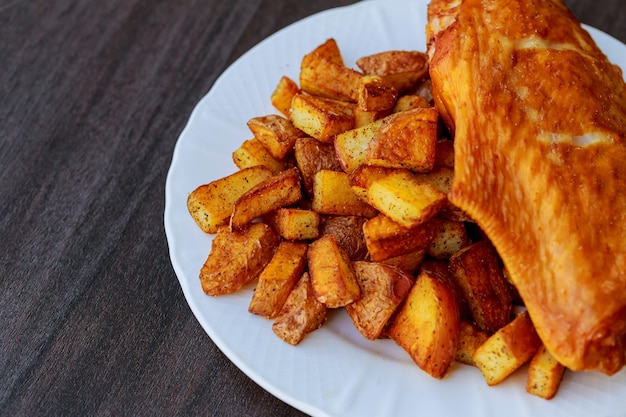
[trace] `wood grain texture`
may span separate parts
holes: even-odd
[[[255,44],[286,25],[318,11],[354,1],[244,0],[182,0],[178,1],[148,0],[22,0],[0,0],[0,299],[0,415],[30,416],[69,415],[192,415],[231,416],[294,416],[302,414],[263,390],[242,373],[216,347],[191,314],[170,263],[163,225],[164,187],[174,145],[195,105],[229,64]],[[626,18],[622,0],[565,0],[578,18],[626,42]]]

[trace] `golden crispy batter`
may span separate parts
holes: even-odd
[[[619,68],[611,64],[560,0],[433,0],[429,7],[428,46],[433,93],[437,108],[455,137],[455,176],[449,199],[475,219],[494,243],[526,305],[538,333],[549,351],[557,360],[573,370],[596,370],[609,374],[617,373],[626,363],[626,114],[626,87]]]

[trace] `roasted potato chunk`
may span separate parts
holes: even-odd
[[[205,233],[216,233],[219,226],[226,224],[232,213],[235,201],[256,185],[266,180],[272,176],[272,171],[266,167],[260,166],[246,168],[225,177],[198,187],[188,195],[187,206],[189,212],[196,223]]]
[[[371,184],[375,181],[386,177],[392,173],[404,170],[404,169],[375,166],[365,165],[361,165],[349,174],[350,184],[352,189],[362,201],[367,201],[367,191]]]
[[[455,358],[456,361],[470,365],[475,366],[473,357],[477,349],[485,343],[489,337],[488,333],[480,329],[470,322],[465,320],[461,320],[458,346]]]
[[[379,263],[363,261],[358,261],[353,263],[357,278],[361,291],[361,299],[345,306],[346,310],[358,331],[367,339],[374,340],[378,338],[395,310],[408,294],[413,284],[414,280],[410,274],[392,266]]]
[[[398,171],[372,182],[367,189],[367,200],[369,204],[396,222],[407,228],[415,227],[433,218],[441,209],[447,201],[446,195],[426,183],[419,182],[410,172]]]
[[[365,242],[372,260],[379,262],[402,255],[408,254],[423,249],[427,249],[430,245],[435,235],[437,226],[434,221],[424,223],[412,228],[407,228],[395,222],[385,215],[379,215],[366,221],[363,226]]]
[[[554,398],[559,388],[566,368],[556,360],[543,345],[542,345],[533,357],[530,362],[526,387],[526,391],[531,394],[547,400]]]
[[[376,215],[378,211],[365,202],[359,199],[350,186],[350,181],[348,175],[344,172],[325,170],[321,170],[314,175],[314,182],[312,204],[312,209],[321,214],[351,216],[358,216],[370,218]]]
[[[246,123],[256,139],[260,141],[273,157],[279,160],[283,160],[287,154],[291,152],[297,139],[306,136],[304,132],[295,127],[287,118],[277,115],[265,115],[267,116],[255,117],[250,120]]]
[[[318,171],[325,170],[341,171],[342,169],[334,149],[334,145],[331,143],[322,142],[309,136],[308,138],[300,138],[295,142],[294,153],[297,166],[301,172],[304,188],[310,198],[313,194],[313,188],[314,176]]]
[[[236,232],[229,232],[223,229],[215,236],[209,255],[201,269],[199,278],[204,292],[208,295],[214,296],[232,293],[242,288],[255,280],[272,257],[275,249],[279,243],[279,237],[270,227],[263,223],[253,223],[248,227]]]
[[[271,95],[270,100],[273,106],[282,113],[285,117],[289,118],[290,114],[291,102],[295,95],[301,92],[301,91],[297,83],[287,76],[282,76]]]
[[[413,274],[418,271],[427,254],[427,250],[421,249],[412,252],[400,255],[380,261],[381,263],[392,266],[407,272],[410,274]]]
[[[234,203],[233,209],[230,220],[230,224],[231,230],[237,230],[243,228],[253,220],[279,208],[288,206],[299,201],[302,198],[300,177],[297,168],[291,168],[269,178],[249,190]]]
[[[316,299],[310,280],[309,275],[306,271],[298,281],[285,302],[279,314],[272,325],[272,329],[276,335],[286,342],[292,345],[296,345],[300,343],[307,334],[317,329],[323,324],[326,319],[327,307]]]
[[[293,208],[280,208],[270,214],[267,223],[274,227],[280,236],[288,240],[305,240],[318,238],[319,234],[320,215],[312,210]]]
[[[381,77],[374,75],[361,76],[357,85],[357,107],[359,110],[372,112],[388,110],[394,107],[397,99],[397,92],[394,87],[385,82]]]
[[[249,312],[255,314],[271,319],[278,315],[282,307],[297,281],[303,273],[307,264],[306,254],[308,249],[308,244],[299,242],[282,241],[278,246],[271,260],[265,267],[259,276],[257,286],[254,291],[249,307]]]
[[[362,74],[350,68],[346,67],[343,63],[343,59],[336,59],[337,54],[332,53],[330,57],[328,53],[329,49],[332,51],[332,42],[327,42],[303,57],[301,64],[300,73],[299,77],[301,89],[309,94],[334,99],[352,101],[356,102],[357,98],[357,86]]]
[[[432,243],[429,248],[428,253],[431,256],[438,259],[445,259],[449,258],[464,247],[470,244],[465,224],[462,222],[442,219],[438,222],[439,227]]]
[[[273,174],[277,174],[285,169],[285,163],[273,157],[272,155],[259,140],[254,138],[244,141],[232,154],[233,161],[239,169],[243,169],[256,166],[264,166],[271,170]]]
[[[510,322],[513,313],[511,296],[494,248],[489,241],[480,241],[461,250],[451,257],[449,268],[456,278],[465,296],[474,319],[479,328],[491,334]]]
[[[398,98],[392,110],[393,113],[397,113],[410,110],[417,108],[428,108],[433,106],[422,97],[418,95],[405,95]]]
[[[323,216],[320,223],[320,235],[330,234],[335,236],[337,242],[348,254],[349,258],[353,261],[367,259],[368,253],[363,232],[363,225],[367,219],[359,216]]]
[[[378,130],[383,124],[385,119],[380,119],[369,124],[345,131],[338,134],[334,141],[335,151],[342,169],[349,174],[365,163],[367,158],[367,151],[370,143]]]
[[[395,50],[391,51],[386,51],[367,56],[362,57],[357,60],[357,66],[366,74],[374,74],[382,77],[395,88],[398,92],[402,92],[414,87],[417,83],[428,75],[428,64],[427,57],[424,53],[416,51],[408,51]]]
[[[428,108],[417,108],[389,116],[377,131],[374,137],[369,143],[366,156],[366,164],[410,169],[415,172],[428,172],[434,168],[437,138],[437,129],[438,111],[433,107]]]
[[[500,383],[533,357],[541,345],[541,341],[536,332],[528,312],[524,311],[518,315],[515,319],[492,335],[486,342],[477,349],[473,357],[474,363],[481,371],[488,385],[492,386]]]
[[[353,128],[355,123],[354,114],[355,104],[304,94],[296,94],[292,100],[290,112],[290,119],[294,126],[311,136],[324,142],[332,142],[335,135]]]
[[[334,236],[327,233],[310,244],[308,255],[308,267],[314,292],[318,300],[330,308],[340,308],[357,300],[362,296],[353,266],[346,251],[340,246]]]
[[[458,342],[460,321],[458,308],[453,295],[449,288],[435,277],[422,271],[418,276],[398,314],[394,317],[388,330],[389,337],[405,350],[417,364],[423,370],[435,378],[442,379],[455,358]]]

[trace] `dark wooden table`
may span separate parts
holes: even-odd
[[[0,415],[34,416],[105,415],[293,416],[302,414],[264,391],[233,365],[202,330],[187,305],[169,260],[163,225],[164,185],[174,146],[193,108],[227,66],[256,43],[283,27],[315,12],[354,1],[248,0],[108,0],[0,0],[0,316]],[[622,0],[566,0],[576,16],[626,43],[626,9]]]

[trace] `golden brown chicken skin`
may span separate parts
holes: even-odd
[[[612,375],[624,366],[626,358],[626,90],[621,70],[610,63],[591,38],[560,0],[434,0],[429,4],[427,34],[431,76],[436,106],[455,138],[455,177],[449,199],[476,220],[496,247],[531,316],[538,333],[549,351],[563,364],[573,370],[595,370]]]

